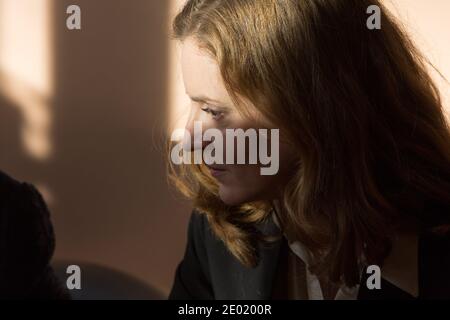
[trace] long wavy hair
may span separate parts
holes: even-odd
[[[325,275],[331,280],[352,286],[359,283],[359,258],[363,255],[368,263],[380,265],[389,253],[395,231],[401,221],[416,219],[421,226],[433,227],[449,221],[449,211],[440,215],[425,211],[424,203],[435,200],[450,206],[450,132],[438,90],[427,71],[430,64],[414,45],[403,28],[378,0],[188,0],[173,22],[173,37],[181,41],[191,36],[217,61],[228,92],[238,107],[242,105],[239,97],[249,99],[267,119],[283,132],[298,155],[295,172],[286,186],[282,204],[285,209],[278,218],[285,234],[302,242],[313,254],[315,263],[311,268],[316,274]],[[170,166],[170,176],[178,188],[193,200],[198,211],[206,214],[213,231],[242,263],[250,267],[258,263],[257,241],[267,238],[255,227],[270,216],[270,203],[250,203],[235,207],[227,206],[219,199],[217,184],[201,164],[174,168]],[[369,16],[366,12],[369,5],[378,5],[381,9],[382,30],[368,30],[366,23]]]

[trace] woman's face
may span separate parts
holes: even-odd
[[[196,148],[204,151],[212,142],[203,142],[194,146],[193,138],[195,134],[194,126],[201,124],[203,134],[208,129],[215,129],[223,134],[223,164],[212,164],[207,167],[217,182],[219,187],[219,195],[222,201],[229,205],[237,205],[253,201],[264,200],[270,200],[278,198],[288,180],[289,170],[292,166],[293,158],[293,152],[286,143],[280,140],[278,144],[272,139],[266,140],[269,150],[266,154],[272,157],[272,165],[277,173],[270,175],[261,175],[261,167],[268,167],[267,163],[261,164],[259,151],[250,148],[249,139],[245,145],[245,164],[237,164],[236,158],[238,154],[237,139],[227,138],[226,129],[242,129],[246,131],[250,129],[256,129],[255,134],[262,128],[275,129],[261,123],[266,123],[261,115],[250,102],[246,107],[248,115],[244,116],[238,111],[225,87],[217,62],[198,46],[196,41],[192,38],[187,38],[182,43],[182,55],[181,59],[184,85],[187,94],[191,101],[189,118],[186,128],[188,133],[189,147],[192,151]],[[234,163],[230,164],[225,158],[231,150],[234,155]],[[258,159],[257,163],[248,163],[252,153]],[[263,136],[257,135],[258,145]],[[267,136],[271,137],[270,129]]]

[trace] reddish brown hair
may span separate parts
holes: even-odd
[[[427,63],[400,25],[377,0],[263,0],[189,0],[174,21],[174,36],[180,40],[193,36],[203,48],[217,60],[227,89],[238,104],[238,94],[252,101],[262,114],[288,136],[300,159],[295,173],[287,186],[283,203],[286,211],[279,217],[286,233],[304,243],[316,257],[315,273],[327,275],[333,280],[353,285],[359,282],[358,259],[363,253],[369,263],[381,264],[388,252],[397,223],[415,217],[422,225],[432,226],[448,221],[450,212],[434,215],[423,210],[423,203],[435,200],[450,206],[450,133],[438,91],[427,71]],[[226,207],[219,201],[214,180],[200,167],[193,166],[174,179],[178,186],[193,198],[198,209],[207,214],[213,230],[242,262],[250,266],[257,263],[255,224],[268,216],[267,207],[250,204],[237,208]],[[382,10],[382,30],[369,30],[366,25],[367,7],[377,4]]]

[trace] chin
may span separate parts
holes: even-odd
[[[223,185],[219,185],[219,196],[220,198],[226,205],[231,206],[236,206],[240,205],[256,200],[253,194],[249,194],[248,191],[244,190],[239,190],[239,188],[235,188],[229,187]]]

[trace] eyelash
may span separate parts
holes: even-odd
[[[201,110],[211,115],[214,120],[218,120],[222,117],[224,113],[221,111],[216,111],[208,107],[202,107]]]

